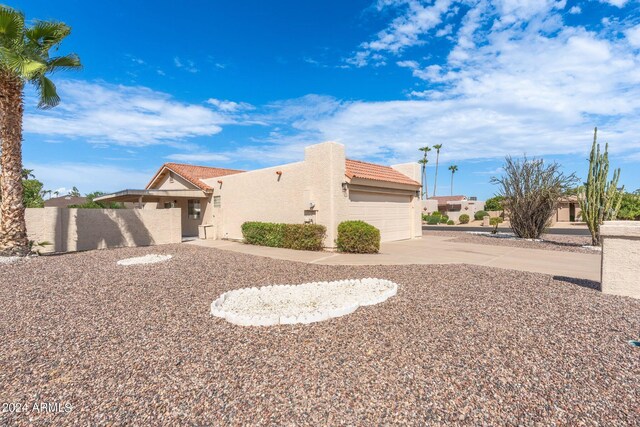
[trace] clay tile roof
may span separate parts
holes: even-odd
[[[440,205],[444,205],[448,203],[446,202],[451,202],[462,201],[466,200],[466,196],[461,195],[457,195],[455,196],[441,196],[429,197],[430,200],[437,200],[439,206]]]
[[[345,175],[349,178],[360,178],[388,182],[420,186],[420,184],[407,176],[390,167],[361,161],[346,159],[346,171]]]
[[[237,170],[221,168],[175,163],[165,163],[160,169],[147,186],[147,189],[154,182],[163,169],[167,168],[199,188],[203,190],[211,190],[212,188],[200,180],[245,172],[241,170]]]

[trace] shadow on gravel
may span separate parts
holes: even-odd
[[[562,276],[554,276],[553,279],[559,281],[570,283],[579,286],[591,289],[601,291],[601,283],[597,281],[594,281],[586,279],[582,279],[570,277]]]

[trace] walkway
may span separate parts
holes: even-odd
[[[476,244],[450,242],[451,237],[426,236],[421,239],[382,243],[380,254],[347,254],[331,252],[314,252],[246,245],[238,242],[215,240],[197,240],[185,243],[260,256],[291,261],[330,265],[399,265],[422,264],[469,264],[542,273],[553,275],[600,281],[600,254],[591,254]]]

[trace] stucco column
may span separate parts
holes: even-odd
[[[337,235],[337,225],[347,218],[347,200],[342,190],[342,184],[345,180],[345,151],[343,145],[335,142],[327,142],[306,147],[305,151],[306,185],[310,197],[313,201],[317,210],[317,223],[324,225],[327,229],[327,234],[324,245],[328,248],[334,248]]]
[[[601,226],[602,246],[602,256],[601,285],[603,293],[640,298],[640,221],[607,221]]]

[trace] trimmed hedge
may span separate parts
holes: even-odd
[[[459,222],[462,224],[468,224],[470,219],[469,215],[465,214],[463,214],[459,216]]]
[[[449,219],[450,218],[446,215],[442,215],[439,222],[442,224],[447,224],[447,223]]]
[[[486,211],[482,210],[481,211],[477,211],[474,215],[474,218],[477,220],[481,220],[485,217],[483,216],[487,216],[488,214]]]
[[[440,221],[440,217],[435,217],[431,216],[427,221],[427,224],[430,225],[438,225]]]
[[[338,225],[338,234],[336,242],[337,248],[340,252],[359,253],[378,253],[380,246],[380,231],[375,227],[363,221],[344,221]]]
[[[255,245],[286,248],[300,250],[319,251],[323,249],[323,241],[326,235],[326,229],[323,225],[313,224],[290,224],[276,223],[254,222],[245,222],[241,227],[245,243]]]
[[[455,222],[452,220],[448,220],[447,223],[447,225],[455,225]]]

